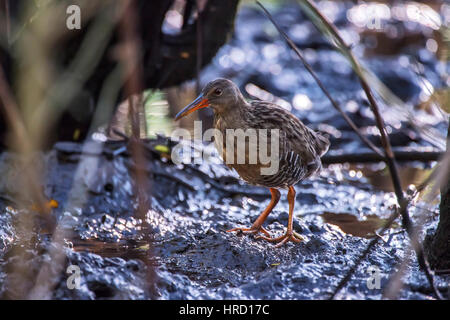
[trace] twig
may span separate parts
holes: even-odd
[[[140,142],[140,122],[138,109],[131,94],[138,93],[140,103],[142,100],[142,81],[143,77],[141,67],[141,49],[140,40],[137,35],[136,24],[137,26],[137,16],[135,10],[134,1],[124,1],[122,8],[122,15],[121,19],[122,33],[121,35],[125,49],[121,57],[125,70],[125,91],[128,96],[129,106],[129,114],[131,119],[132,133],[132,137],[130,140],[130,147],[132,156],[136,162],[137,170],[144,168],[145,164],[145,160]],[[147,202],[144,187],[147,183],[140,179],[144,176],[135,171],[135,175],[139,207],[138,211],[139,218],[145,219],[145,214],[149,206],[148,200]]]
[[[50,82],[51,76],[45,77],[40,86],[28,86],[30,77],[29,73],[19,72],[18,76],[20,87],[27,88],[26,92],[33,100],[24,98],[21,107],[24,125],[28,131],[28,144],[37,149],[40,147],[40,143],[44,142],[46,134],[45,130],[50,127],[49,123],[56,119],[58,114],[63,108],[75,95],[84,81],[80,75],[92,71],[91,66],[96,62],[96,54],[92,55],[92,52],[97,52],[96,47],[86,45],[86,37],[91,41],[95,37],[95,44],[104,44],[103,34],[108,34],[105,28],[101,28],[102,32],[97,28],[111,24],[105,20],[96,19],[94,26],[83,40],[81,46],[72,62],[71,66],[79,66],[71,70],[77,70],[76,74],[66,69],[59,78],[60,81]],[[63,247],[64,240],[73,238],[71,232],[58,223],[51,230],[51,242],[47,247],[48,259],[43,259],[38,271],[31,276],[35,279],[30,280],[24,274],[23,279],[28,279],[32,287],[22,293],[22,298],[35,299],[50,299],[52,295],[52,290],[60,279],[57,275],[62,273],[66,257]],[[48,22],[48,18],[61,7],[47,7],[41,11],[42,15],[34,14],[33,24],[42,31],[31,39],[28,29],[31,25],[25,26],[15,40],[22,53],[19,58],[19,65],[29,63],[34,67],[30,68],[36,72],[36,67],[42,71],[50,65],[48,46],[58,37],[54,35],[55,28],[44,21]],[[88,196],[83,184],[74,184],[71,189],[78,195],[72,198],[70,191],[66,203],[66,208],[70,207],[70,203],[83,203]],[[74,182],[81,173],[81,166],[79,166],[75,173]],[[35,191],[30,187],[33,197],[40,195],[41,190]],[[103,10],[105,17],[110,15],[110,10]],[[30,175],[25,173],[24,177],[31,180]],[[91,49],[87,55],[83,48]],[[51,108],[51,112],[46,112],[47,108]],[[56,104],[61,108],[53,108]],[[82,146],[87,148],[88,142]],[[24,18],[26,24],[30,21]],[[91,161],[89,165],[96,165]],[[65,32],[62,28],[60,34]],[[31,5],[30,9],[35,12]],[[23,220],[22,224],[28,222]],[[36,51],[41,53],[36,55]]]
[[[321,14],[317,7],[309,0],[301,0],[301,2],[314,17],[319,18],[321,23],[331,35],[336,45],[341,51],[350,61],[357,75],[361,85],[366,94],[371,109],[375,117],[376,123],[381,135],[381,141],[384,151],[385,162],[388,166],[398,203],[400,207],[400,214],[402,218],[402,223],[407,232],[417,257],[419,265],[424,272],[437,298],[443,299],[439,292],[435,287],[433,275],[430,270],[423,249],[416,236],[416,232],[407,211],[408,202],[405,198],[401,186],[401,182],[393,152],[383,119],[380,114],[378,105],[367,82],[364,77],[363,72],[360,65],[348,46],[338,32],[335,26],[329,22],[327,18]],[[304,59],[295,45],[276,23],[262,4],[257,1],[258,5],[262,8],[271,21],[296,53],[321,87],[324,91],[320,82]],[[362,259],[359,259],[355,265],[348,273],[339,287],[332,295],[333,298],[340,289],[344,286],[358,266]],[[366,250],[364,256],[369,252],[374,245],[371,243]],[[381,155],[377,147],[374,151]],[[356,131],[361,138],[364,137],[357,131]],[[366,139],[363,139],[367,145]],[[333,101],[329,96],[330,101]],[[372,150],[372,143],[370,145]]]
[[[347,273],[344,277],[338,284],[328,299],[333,300],[340,290],[345,286],[360,264],[366,257],[382,237],[375,237],[369,244],[365,250],[350,269],[349,269]],[[390,216],[386,222],[383,228],[379,233],[380,236],[387,230],[391,227],[392,223],[396,220],[399,215],[399,210],[395,210]]]
[[[194,1],[197,1],[195,0],[187,0],[185,5],[183,15],[183,19],[182,30],[185,30],[188,25],[189,19],[191,15],[194,4]]]
[[[309,64],[303,56],[300,51],[292,40],[288,36],[279,26],[275,21],[271,15],[259,1],[255,1],[262,9],[271,22],[272,22],[279,32],[284,38],[288,44],[294,51],[300,59],[306,68],[315,80],[321,89],[330,101],[333,106],[343,117],[349,125],[352,128],[365,144],[377,154],[383,156],[382,151],[378,148],[369,140],[362,134],[358,128],[354,123],[340,107],[338,103],[333,99],[331,95],[317,76]]]
[[[200,93],[201,88],[200,87],[200,75],[202,63],[202,44],[203,40],[202,33],[203,32],[202,27],[202,23],[201,18],[202,18],[200,10],[200,0],[196,0],[197,22],[196,27],[197,45],[196,66],[196,88],[197,94]]]
[[[11,39],[11,24],[10,9],[10,5],[9,1],[11,0],[6,0],[4,1],[5,17],[5,21],[6,33],[8,45],[10,45]]]
[[[442,270],[435,270],[435,273],[439,275],[445,275],[450,274],[450,269],[444,269]]]
[[[426,194],[424,201],[426,205],[430,206],[435,194],[439,192],[440,187],[447,183],[448,171],[450,167],[450,149],[448,149],[441,159],[440,164],[441,164],[435,172],[437,173],[432,190]],[[395,297],[398,293],[402,285],[398,283],[401,279],[402,267],[397,272],[392,275],[387,285],[388,290],[386,291],[385,295],[389,297]],[[430,209],[424,208],[419,208],[418,221],[418,225],[422,224],[426,216],[423,212]],[[413,239],[411,239],[411,247],[413,247],[414,243],[418,242],[419,234],[416,232]],[[401,265],[406,265],[403,261]]]
[[[146,215],[151,206],[149,192],[151,189],[151,185],[147,176],[144,172],[147,164],[140,138],[140,114],[134,103],[133,94],[138,93],[139,97],[138,102],[142,103],[143,81],[143,72],[141,58],[142,48],[140,38],[138,37],[137,26],[139,26],[138,16],[136,10],[136,1],[129,0],[122,2],[120,23],[121,27],[121,36],[125,49],[121,57],[125,72],[125,81],[124,90],[129,98],[129,110],[131,119],[132,131],[132,136],[130,140],[129,139],[131,155],[134,161],[134,165],[132,173],[135,183],[138,205],[135,213],[136,217],[141,220],[141,231],[143,238],[150,244],[148,231],[149,231]],[[154,278],[153,269],[149,262],[151,259],[152,250],[148,250],[147,269],[146,278],[148,287],[154,282]]]
[[[421,244],[418,240],[416,231],[407,211],[408,203],[403,194],[400,177],[398,171],[394,155],[385,126],[384,121],[380,114],[378,105],[366,80],[362,69],[359,63],[333,24],[330,23],[326,17],[322,15],[316,6],[309,0],[300,1],[317,17],[320,19],[322,24],[326,26],[327,30],[330,31],[341,50],[351,63],[357,75],[361,85],[368,99],[370,107],[375,117],[376,123],[381,135],[381,141],[385,154],[385,160],[390,172],[392,181],[399,206],[400,206],[400,214],[402,218],[402,225],[406,230],[410,239],[411,244],[416,254],[419,266],[423,270],[432,289],[438,299],[442,299],[441,295],[434,283],[434,278],[430,269]]]
[[[368,163],[384,161],[386,159],[378,154],[366,152],[368,153],[357,153],[336,155],[332,155],[326,154],[321,159],[323,164],[343,163],[347,162],[352,163]],[[443,153],[441,152],[432,152],[410,151],[394,151],[394,156],[397,161],[423,161],[421,162],[437,161]]]

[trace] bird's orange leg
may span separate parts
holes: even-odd
[[[249,228],[234,228],[226,231],[229,232],[242,232],[248,234],[255,234],[259,232],[265,233],[264,234],[268,237],[270,237],[270,233],[264,228],[262,226],[264,222],[273,209],[277,204],[280,198],[280,193],[277,189],[271,188],[270,187],[271,196],[272,194],[271,200],[268,206],[255,221],[251,227]]]
[[[294,187],[290,185],[288,194],[289,210],[289,214],[287,230],[285,234],[279,237],[275,238],[268,237],[264,236],[258,236],[257,239],[261,238],[270,242],[278,242],[275,247],[279,247],[286,243],[286,242],[291,241],[298,243],[302,241],[302,237],[293,230],[293,214],[295,201],[295,197],[296,193]]]

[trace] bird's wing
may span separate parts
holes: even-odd
[[[252,111],[250,112],[253,117],[251,122],[257,128],[280,129],[280,139],[286,139],[286,151],[293,151],[301,156],[303,160],[308,164],[316,164],[318,158],[324,154],[328,150],[329,142],[327,138],[314,131],[308,127],[301,121],[291,113],[285,109],[273,103],[260,101],[251,101]]]

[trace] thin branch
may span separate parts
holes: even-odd
[[[203,30],[202,29],[202,25],[200,7],[200,0],[197,0],[196,3],[197,18],[196,31],[197,43],[196,68],[196,89],[197,93],[200,93],[201,88],[200,87],[200,75],[202,63],[202,56],[203,52],[202,51],[203,39],[202,34]]]
[[[188,25],[189,19],[191,17],[193,6],[194,8],[194,2],[197,0],[187,0],[185,4],[183,15],[183,19],[182,30],[184,30],[186,29]]]
[[[136,5],[136,1],[130,0],[121,2],[121,17],[120,21],[121,29],[120,36],[125,48],[124,53],[120,58],[125,70],[125,82],[124,89],[125,93],[129,98],[129,110],[131,119],[132,131],[132,136],[129,141],[131,156],[134,161],[131,174],[135,182],[135,188],[138,205],[135,212],[136,218],[141,221],[141,226],[140,233],[150,246],[149,226],[146,218],[147,214],[151,207],[150,193],[151,191],[151,183],[144,171],[148,169],[148,162],[146,161],[144,148],[140,138],[140,116],[139,111],[132,96],[134,93],[138,93],[138,104],[143,103],[143,79],[144,77],[142,67],[142,46],[141,39],[138,32],[144,30],[138,30],[139,22]],[[151,284],[154,283],[154,270],[150,263],[153,250],[148,250],[148,258],[146,262],[147,269],[146,278],[148,287],[151,291]]]
[[[377,102],[365,78],[363,70],[358,61],[349,47],[340,35],[335,26],[331,23],[327,19],[310,0],[300,0],[303,7],[314,17],[319,19],[322,27],[324,26],[326,30],[331,36],[338,48],[342,52],[344,56],[348,58],[353,68],[368,99],[370,107],[375,117],[376,123],[381,135],[381,141],[385,154],[385,161],[388,166],[398,203],[400,207],[400,214],[402,218],[402,225],[406,230],[410,239],[411,244],[416,254],[419,266],[423,270],[432,289],[438,299],[443,299],[440,293],[436,288],[433,275],[429,267],[428,262],[425,256],[423,248],[416,235],[416,231],[407,211],[408,203],[403,194],[400,177],[398,171],[397,166],[388,135],[385,126],[383,118],[381,116]]]
[[[352,163],[369,163],[385,161],[386,158],[374,153],[367,152],[365,153],[355,153],[349,154],[331,155],[325,154],[321,159],[323,164],[343,163],[347,162]],[[439,152],[403,151],[394,151],[394,155],[397,161],[419,161],[423,162],[438,161],[441,156],[442,156],[443,152]]]
[[[5,8],[5,17],[6,33],[8,44],[9,45],[10,45],[11,39],[11,24],[10,9],[10,5],[9,1],[11,0],[5,0],[4,4]]]
[[[364,73],[358,61],[333,24],[329,22],[327,18],[323,16],[316,6],[310,0],[300,0],[303,7],[312,17],[320,20],[320,25],[326,29],[323,32],[330,34],[332,39],[337,47],[350,62],[353,68],[368,99],[370,107],[375,117],[376,123],[381,135],[381,141],[384,151],[385,162],[388,166],[398,203],[400,207],[400,214],[402,218],[402,223],[407,232],[417,257],[420,268],[423,270],[437,298],[442,300],[442,298],[434,283],[433,275],[429,268],[428,262],[425,256],[421,243],[417,241],[416,232],[407,210],[408,202],[405,198],[402,191],[401,182],[393,152],[383,119],[381,116],[378,105],[368,84],[364,76]],[[300,58],[304,65],[313,76],[316,81],[323,90],[325,89],[306,61],[302,56],[300,52],[293,42],[281,28],[276,23],[269,13],[260,2],[256,2],[263,10],[273,24]],[[360,258],[344,279],[349,278],[362,260]],[[374,245],[371,243],[366,250],[364,256],[369,252]],[[366,144],[368,140],[356,131]],[[338,287],[333,294],[333,298],[342,287]],[[334,101],[325,90],[326,94],[330,101]],[[377,147],[374,151],[381,155]],[[339,109],[341,114],[345,115],[340,108]],[[373,145],[370,143],[371,150]],[[338,106],[336,105],[332,102],[333,106]]]
[[[369,244],[362,254],[359,257],[354,264],[348,271],[346,275],[341,280],[336,287],[332,293],[329,298],[330,300],[334,299],[341,289],[347,284],[351,277],[355,272],[358,267],[370,252],[375,245],[377,244],[381,237],[375,237]],[[394,211],[387,220],[382,230],[377,234],[382,235],[387,230],[391,227],[392,223],[396,220],[399,215],[399,210],[394,210]]]
[[[438,193],[441,186],[447,183],[446,178],[448,177],[448,173],[450,161],[450,149],[448,149],[446,153],[442,156],[440,163],[441,165],[437,168],[438,172],[436,176],[435,181],[431,191],[426,194],[424,201],[426,205],[430,207],[430,205],[434,198],[434,195]],[[393,274],[389,280],[387,287],[388,288],[385,292],[385,296],[393,298],[397,295],[399,290],[400,290],[401,286],[398,282],[401,281],[402,270],[407,263],[404,260],[401,264],[403,267],[398,269],[400,270]],[[431,209],[420,207],[418,215],[418,224],[422,225],[426,216],[423,212]],[[420,233],[416,232],[413,239],[411,239],[410,247],[413,247],[414,243],[418,242],[419,234]],[[427,263],[426,261],[423,263]]]
[[[450,269],[445,269],[441,270],[435,270],[435,273],[439,275],[450,275]]]
[[[255,1],[262,9],[266,15],[273,24],[284,38],[288,44],[294,51],[317,83],[321,89],[330,101],[334,108],[339,112],[349,125],[356,133],[364,143],[378,155],[383,156],[382,151],[378,148],[366,137],[362,134],[356,125],[347,115],[341,108],[337,102],[333,99],[331,95],[317,76],[312,68],[303,56],[300,51],[295,44],[283,30],[279,26],[268,11],[266,9],[259,1]]]

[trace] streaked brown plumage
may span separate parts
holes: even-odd
[[[293,212],[295,200],[295,191],[293,185],[317,172],[321,167],[320,157],[328,150],[329,144],[328,139],[310,129],[288,111],[270,102],[258,101],[247,102],[235,84],[228,79],[217,79],[207,84],[198,98],[179,113],[176,118],[177,119],[202,107],[210,106],[214,112],[214,127],[218,130],[216,136],[216,145],[225,162],[232,160],[227,165],[236,170],[243,180],[249,183],[270,188],[272,198],[269,205],[250,228],[234,228],[227,232],[238,231],[255,234],[261,232],[265,235],[257,237],[273,242],[278,242],[277,247],[289,241],[299,242],[302,238],[293,231]],[[244,131],[248,129],[268,129],[268,141],[267,150],[271,150],[270,141],[270,129],[279,129],[279,169],[276,173],[269,175],[261,175],[261,168],[268,167],[270,164],[262,164],[259,160],[254,164],[249,164],[249,150],[247,145],[245,151],[245,164],[237,164],[238,147],[232,149],[235,159],[227,159],[227,149],[231,142],[226,139],[227,129],[240,129]],[[267,230],[261,226],[281,197],[278,188],[288,188],[289,220],[286,234],[277,238],[272,238]],[[261,149],[261,143],[258,139],[256,147]],[[236,139],[233,146],[237,146]]]

